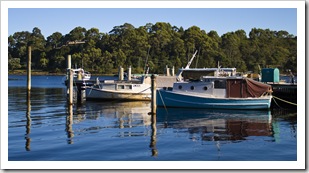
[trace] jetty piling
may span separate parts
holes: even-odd
[[[86,91],[85,86],[84,86],[81,84],[77,84],[77,103],[83,104],[85,102],[86,98]]]
[[[75,100],[78,104],[81,104],[85,102],[86,98],[86,91],[85,85],[86,85],[82,78],[81,74],[78,74],[77,76],[77,80],[74,81],[74,72],[71,68],[71,55],[68,55],[67,58],[67,80],[66,82],[67,90],[68,104],[73,104],[74,100],[74,91],[76,95]],[[73,86],[77,87],[75,88],[75,90]]]
[[[151,77],[151,110],[152,120],[154,119],[152,118],[156,118],[154,116],[156,113],[156,78],[154,74],[152,74]]]
[[[69,78],[67,86],[68,88],[68,95],[69,99],[68,100],[68,104],[71,105],[73,104],[73,91],[74,93],[73,88],[73,82],[74,74],[73,70],[69,69],[68,68],[69,74],[68,73]]]
[[[152,156],[156,156],[158,155],[158,151],[156,147],[156,136],[157,132],[156,123],[156,78],[154,74],[152,74],[151,77],[151,113],[150,111],[151,117],[151,127],[152,131],[150,143],[150,147],[152,151]]]
[[[124,80],[124,70],[121,66],[119,67],[118,78],[120,81]]]
[[[73,104],[73,83],[74,73],[72,69],[71,71],[71,55],[68,55],[67,58],[67,90],[68,104],[71,105]]]

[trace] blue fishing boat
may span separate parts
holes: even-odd
[[[265,84],[251,79],[236,75],[236,68],[220,68],[219,64],[217,68],[195,68],[193,69],[189,68],[190,61],[186,68],[181,69],[177,77],[178,81],[173,84],[173,87],[165,87],[157,90],[157,106],[173,107],[196,108],[226,109],[269,109],[271,104],[272,94],[272,89],[271,85]]]
[[[203,77],[201,81],[187,81],[178,82],[174,83],[173,88],[164,88],[157,90],[157,106],[174,107],[204,108],[229,109],[269,109],[270,107],[272,96],[272,90],[270,85],[265,84],[255,81],[251,79],[240,77],[213,77],[207,76]]]

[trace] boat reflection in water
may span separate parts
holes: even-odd
[[[215,144],[216,148],[221,154],[221,146],[228,143],[237,143],[246,140],[257,140],[252,138],[259,136],[266,137],[265,143],[273,139],[273,134],[271,116],[270,111],[261,111],[223,110],[191,109],[177,108],[158,108],[154,118],[157,121],[152,121],[152,116],[148,114],[151,110],[150,102],[87,102],[87,104],[73,111],[73,119],[68,117],[67,122],[68,143],[70,144],[83,138],[83,141],[91,142],[94,135],[98,138],[100,144],[104,144],[105,148],[100,145],[97,146],[105,152],[110,152],[109,147],[112,147],[116,151],[122,151],[122,156],[116,155],[124,160],[149,160],[149,155],[164,160],[166,156],[175,159],[170,153],[178,154],[183,151],[184,147],[189,150],[196,147],[197,142],[204,146]],[[213,151],[207,147],[202,147],[201,150]],[[94,141],[92,145],[96,146],[98,141]],[[130,143],[135,145],[124,145]],[[187,158],[176,158],[182,160]],[[164,152],[167,148],[169,152]],[[131,155],[129,159],[127,155]],[[196,158],[203,160],[204,158]],[[114,158],[107,158],[112,160]]]
[[[87,104],[85,105],[78,106],[75,108],[73,118],[67,118],[67,129],[74,124],[79,126],[75,126],[74,133],[78,133],[80,135],[87,135],[87,133],[100,133],[104,129],[132,129],[136,127],[149,126],[151,125],[151,118],[148,114],[150,111],[150,102],[87,102]],[[114,134],[111,136],[117,137],[140,136],[147,136],[148,132],[139,131],[135,133],[133,130],[129,130],[125,131],[121,131],[121,134]],[[68,136],[71,141],[72,132],[67,130]]]
[[[165,109],[163,108],[157,108],[157,124],[160,124],[160,122],[164,122],[164,128],[170,128],[182,130],[187,128],[187,131],[190,135],[190,139],[194,140],[209,141],[227,141],[246,140],[247,137],[252,136],[272,136],[273,134],[271,120],[271,112],[267,110],[250,111],[236,110],[216,110],[194,109],[172,108]]]
[[[244,140],[250,136],[273,136],[271,113],[269,110],[225,110],[197,109],[175,108],[164,108],[158,107],[156,113],[156,129],[185,129],[185,133],[188,133],[193,136],[198,136],[199,140],[207,141],[220,140],[226,141],[227,140]],[[96,133],[103,129],[133,129],[131,130],[126,130],[131,132],[135,131],[137,136],[148,136],[149,132],[144,131],[146,126],[151,127],[151,115],[148,114],[151,110],[150,102],[145,102],[135,101],[133,102],[87,102],[87,104],[74,110],[73,124],[87,124],[87,126],[83,126],[83,129],[74,129],[83,132],[89,132]],[[120,134],[122,137],[135,135],[131,133]],[[196,137],[192,137],[192,141],[196,139]]]
[[[117,119],[117,120],[114,125],[118,125],[120,129],[121,128],[131,128],[137,126],[146,125],[150,125],[151,123],[151,118],[148,114],[150,111],[150,102],[137,101],[133,101],[131,102],[101,102],[101,104],[92,104],[90,108],[92,111],[93,109],[92,114],[96,114],[97,117],[102,117],[112,119]]]

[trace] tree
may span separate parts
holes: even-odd
[[[283,72],[290,68],[295,74],[297,71],[297,37],[290,34],[286,31],[274,31],[267,29],[252,28],[248,37],[244,30],[238,30],[234,32],[225,33],[221,37],[213,30],[207,33],[196,26],[192,26],[185,30],[181,27],[173,26],[169,23],[162,22],[158,22],[154,24],[148,23],[144,26],[136,28],[131,24],[127,23],[115,27],[108,33],[100,33],[99,29],[93,28],[87,30],[80,26],[75,28],[67,34],[63,35],[57,31],[45,39],[38,27],[33,28],[32,32],[24,31],[17,32],[8,37],[8,64],[10,70],[19,69],[26,69],[26,62],[28,54],[28,46],[32,46],[32,64],[34,69],[47,70],[54,72],[65,71],[66,65],[66,57],[72,54],[72,64],[86,69],[96,73],[114,73],[120,65],[127,69],[128,65],[133,67],[133,72],[143,72],[146,62],[152,73],[162,73],[166,65],[170,67],[175,66],[176,69],[185,66],[196,50],[198,50],[198,54],[192,63],[191,67],[216,67],[218,61],[224,67],[236,67],[238,71],[249,71],[259,72],[258,66],[265,67],[277,67]]]
[[[18,58],[9,58],[8,63],[8,68],[9,70],[13,70],[21,68],[20,61],[20,59]]]

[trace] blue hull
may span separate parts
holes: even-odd
[[[271,104],[271,96],[263,98],[207,98],[199,96],[194,96],[192,95],[179,93],[161,89],[157,91],[157,106],[174,107],[192,108],[223,109],[252,109],[250,110],[257,109],[269,109]]]

